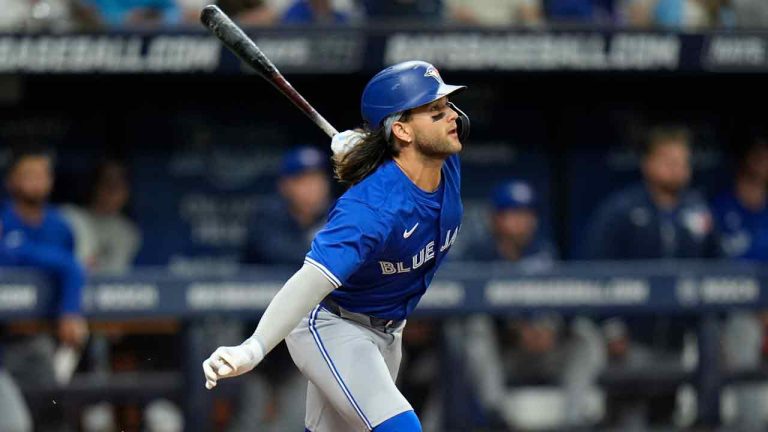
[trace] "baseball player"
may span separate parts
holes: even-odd
[[[435,67],[425,62],[409,61],[386,68],[373,77],[364,89],[360,105],[366,128],[338,134],[333,141],[336,178],[350,187],[331,209],[328,222],[314,239],[301,269],[286,282],[267,308],[253,335],[239,346],[218,348],[203,364],[207,388],[213,388],[219,379],[241,375],[252,369],[284,338],[294,361],[309,382],[307,393],[306,431],[314,432],[365,431],[421,431],[420,423],[410,404],[394,385],[401,357],[401,340],[406,318],[414,309],[458,235],[462,214],[458,153],[469,130],[469,118],[447,99],[466,87],[445,84]]]

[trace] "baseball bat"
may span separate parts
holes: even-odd
[[[274,86],[303,112],[331,138],[339,132],[321,115],[313,107],[283,76],[268,57],[260,49],[221,9],[214,5],[208,5],[202,9],[200,18],[202,23],[239,58],[251,67],[262,77]]]

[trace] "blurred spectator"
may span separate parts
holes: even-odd
[[[107,160],[97,165],[88,181],[89,189],[85,206],[69,205],[61,205],[61,213],[71,225],[75,240],[77,257],[90,275],[121,274],[130,271],[141,242],[141,237],[138,227],[123,213],[130,199],[130,188],[125,167],[122,163],[116,160]],[[90,363],[96,371],[106,373],[112,371],[109,349],[110,341],[121,346],[120,350],[125,351],[126,346],[137,343],[139,351],[146,342],[142,338],[127,336],[120,330],[120,325],[113,325],[109,340],[105,334],[94,333],[89,351],[91,354]],[[88,407],[86,419],[92,417],[92,411],[101,413],[102,422],[112,424],[115,430],[114,407],[107,403],[96,406]],[[83,428],[87,431],[100,430],[85,423]]]
[[[720,0],[625,0],[623,7],[624,14],[628,25],[636,27],[660,27],[672,29],[679,29],[692,30],[710,27],[718,24],[720,11]]]
[[[342,12],[334,8],[332,0],[295,0],[282,16],[281,21],[284,24],[346,24],[349,20],[349,16]]]
[[[266,0],[219,0],[215,2],[224,12],[244,26],[267,26],[276,22],[279,16],[277,10]],[[199,22],[199,8],[197,13],[191,16],[193,22]],[[190,2],[194,0],[183,0],[186,2]]]
[[[330,179],[328,169],[328,156],[313,147],[303,146],[288,151],[284,154],[277,183],[278,197],[265,203],[255,214],[249,228],[248,240],[242,259],[243,263],[298,266],[302,262],[316,231],[321,227],[325,220],[330,202]],[[306,381],[297,371],[284,344],[282,342],[264,362],[260,373],[250,375],[249,380],[245,382],[231,431],[250,431],[267,426],[274,431],[302,430],[304,423],[304,402],[306,391]],[[272,406],[272,414],[268,411],[267,406]]]
[[[529,26],[541,24],[542,20],[542,0],[445,0],[449,15],[452,20],[459,23],[476,25],[497,26]]]
[[[605,370],[610,375],[610,371],[618,371],[620,376],[628,373],[650,371],[654,364],[659,359],[649,348],[632,340],[626,324],[621,318],[611,318],[602,323],[602,335],[604,339],[606,358]],[[612,425],[621,425],[622,430],[630,430],[634,431],[645,430],[649,417],[655,414],[654,406],[649,406],[648,402],[653,403],[653,398],[649,398],[641,389],[625,389],[617,394],[612,394],[606,401],[606,413],[605,424]],[[667,399],[657,399],[660,404],[668,403]]]
[[[78,0],[0,0],[0,10],[4,11],[0,15],[0,31],[23,31],[27,32],[48,31],[60,32],[95,28],[98,24],[96,17]]]
[[[626,324],[623,320],[614,318],[604,321],[601,326],[606,348],[606,359],[608,367],[614,367],[618,366],[636,369],[641,369],[650,365],[652,361],[651,352],[642,346],[634,344],[630,337]]]
[[[613,0],[547,0],[545,3],[546,21],[556,23],[573,23],[594,24],[610,22],[613,6]]]
[[[428,22],[437,23],[442,21],[444,17],[444,9],[443,0],[362,0],[367,20],[376,21],[403,22],[403,20],[409,20],[413,22]]]
[[[589,411],[588,404],[590,391],[594,394],[596,374],[601,364],[600,339],[594,326],[585,320],[577,319],[570,327],[559,316],[545,314],[526,319],[496,320],[484,315],[474,315],[467,320],[466,356],[472,382],[483,406],[492,418],[502,419],[512,429],[525,427],[529,422],[539,422],[516,408],[524,399],[531,403],[540,403],[543,412],[548,412],[550,427],[584,426],[595,420]],[[542,236],[537,213],[537,196],[532,186],[526,181],[515,179],[499,184],[492,193],[491,238],[481,239],[468,247],[466,255],[470,260],[508,262],[523,271],[543,271],[553,266],[556,255],[554,246]],[[554,417],[547,409],[560,402],[566,409]],[[542,384],[559,390],[553,391],[527,389],[521,387]]]
[[[768,4],[763,0],[722,0],[730,15],[732,20],[732,25],[739,28],[760,29],[768,27]]]
[[[736,259],[768,263],[768,142],[762,136],[754,139],[739,154],[733,187],[718,196],[713,202],[715,218],[723,236],[723,248],[727,256]],[[731,314],[727,317],[723,332],[723,350],[725,367],[729,371],[755,371],[765,362],[765,340],[768,328],[768,312],[757,314],[744,311]],[[736,414],[730,426],[746,432],[766,430],[768,424],[763,405],[767,395],[765,383],[739,383],[732,386],[736,402]]]
[[[536,427],[551,430],[585,427],[597,422],[602,414],[599,408],[599,393],[596,385],[598,373],[604,365],[604,351],[599,333],[592,323],[582,318],[576,318],[569,324],[555,314],[540,314],[535,316],[511,320],[494,320],[486,316],[478,315],[468,318],[465,357],[471,382],[489,418],[502,420],[506,427],[515,430]],[[526,412],[526,407],[534,407],[536,412]]]
[[[741,372],[754,372],[763,368],[768,361],[768,351],[766,343],[766,335],[768,335],[768,312],[764,311],[757,313],[746,311],[736,311],[727,317],[723,329],[722,339],[723,363],[726,373]],[[763,381],[746,381],[732,384],[724,388],[724,394],[731,392],[735,400],[735,413],[729,418],[724,418],[724,422],[728,430],[736,430],[746,432],[766,431],[768,424],[768,415],[765,408],[768,397],[768,385]]]
[[[76,250],[78,258],[90,274],[116,274],[128,271],[132,265],[141,243],[141,237],[138,227],[123,213],[130,198],[130,188],[125,167],[120,161],[111,160],[102,163],[97,166],[89,182],[90,190],[86,206],[64,205],[61,209],[62,213],[72,226],[76,243]]]
[[[57,336],[63,348],[56,352],[56,345],[49,335],[19,336],[8,345],[5,354],[5,364],[9,372],[23,385],[49,385],[58,381],[54,357],[63,358],[55,353],[76,352],[82,347],[88,334],[87,323],[81,315],[81,296],[85,277],[83,269],[74,256],[74,241],[69,226],[57,210],[47,203],[53,184],[52,156],[41,149],[27,148],[14,154],[6,175],[6,185],[10,198],[0,209],[0,265],[40,269],[50,274],[58,289],[57,326]],[[54,425],[40,426],[46,431]],[[47,416],[35,417],[39,421]]]
[[[624,259],[691,258],[716,258],[722,255],[709,206],[699,194],[689,189],[691,174],[689,132],[681,127],[659,127],[651,130],[643,152],[641,169],[644,182],[621,191],[606,200],[595,213],[588,237],[587,254],[588,258],[618,260]]]
[[[277,185],[279,197],[268,201],[257,211],[249,228],[249,234],[242,261],[251,264],[280,264],[297,265],[301,263],[315,233],[325,220],[330,202],[330,183],[327,156],[315,148],[309,147],[300,147],[287,152],[284,156]]]
[[[763,138],[756,138],[740,153],[737,170],[732,188],[720,194],[712,203],[715,220],[721,232],[724,253],[729,257],[750,260],[768,262],[768,142]]]
[[[700,258],[717,258],[721,256],[719,241],[708,205],[700,195],[690,190],[691,166],[690,134],[685,128],[673,127],[654,127],[649,133],[643,149],[641,164],[643,183],[621,191],[606,200],[595,213],[587,238],[587,257],[592,259],[615,260]],[[634,356],[633,351],[642,346],[651,350],[655,367],[683,368],[682,355],[688,329],[685,320],[659,316],[632,319],[627,321],[631,342],[629,356]],[[634,409],[618,421],[626,427],[630,424],[635,426],[649,418],[654,424],[670,424],[675,406],[676,390],[668,393],[660,392],[652,398],[646,398],[642,401],[645,405],[655,407],[648,417],[641,415],[642,410]]]
[[[536,193],[531,184],[525,180],[513,179],[498,185],[494,190],[492,196],[493,211],[490,217],[490,232],[488,236],[478,238],[468,246],[465,254],[468,259],[479,261],[507,261],[514,262],[529,269],[539,270],[551,266],[557,255],[553,244],[541,234],[539,218],[536,210],[537,202]]]
[[[109,27],[154,27],[180,24],[182,15],[179,7],[174,0],[82,0],[84,4],[92,8],[104,24]]]

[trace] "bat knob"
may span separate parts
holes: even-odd
[[[219,7],[215,5],[207,5],[202,9],[200,17],[201,22],[205,25],[210,28],[217,22],[221,21],[214,18],[224,15]]]

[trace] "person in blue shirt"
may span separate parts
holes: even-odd
[[[436,23],[442,21],[444,13],[444,7],[443,0],[389,0],[385,1],[377,0],[362,0],[362,4],[367,20],[372,21],[389,22],[408,20],[421,23],[424,22]]]
[[[152,26],[167,25],[175,25],[180,23],[182,16],[179,6],[172,0],[85,0],[84,5],[94,8],[100,20],[108,27]]]
[[[83,345],[88,333],[86,322],[81,313],[81,295],[85,277],[84,269],[75,259],[73,236],[68,225],[56,209],[47,203],[53,184],[52,157],[42,149],[29,148],[14,152],[6,173],[5,184],[10,199],[0,204],[0,267],[19,267],[39,270],[49,275],[56,290],[55,296],[58,300],[52,313],[57,321],[56,332],[61,347],[76,353]],[[52,359],[56,348],[53,340],[47,333],[30,336],[11,336],[5,346],[4,364],[9,373],[21,384],[51,385],[56,378]],[[47,406],[34,410],[40,415],[35,418],[36,427],[46,430],[55,426],[61,413],[55,407]]]
[[[219,347],[203,364],[207,388],[213,388],[219,379],[240,375],[253,369],[273,347],[285,338],[296,366],[308,380],[305,426],[311,432],[350,430],[399,431],[421,431],[420,421],[395,384],[402,353],[402,331],[406,320],[419,302],[456,239],[464,212],[460,197],[460,168],[458,155],[469,128],[469,119],[447,98],[466,87],[445,84],[435,66],[421,61],[409,61],[386,68],[372,78],[362,93],[361,109],[366,128],[342,133],[334,137],[334,166],[337,179],[350,187],[333,205],[326,225],[315,237],[301,269],[290,278],[270,303],[252,337],[236,347]]]
[[[685,129],[676,127],[659,127],[651,130],[642,155],[641,170],[644,181],[620,191],[607,199],[596,211],[587,238],[587,258],[613,260],[644,259],[719,258],[722,254],[718,236],[708,204],[700,194],[688,188],[691,176],[689,134]]]
[[[737,172],[732,187],[719,195],[711,202],[716,223],[721,233],[724,252],[728,257],[746,260],[768,262],[768,142],[763,138],[756,138],[742,153],[739,158]]]
[[[349,22],[349,15],[335,9],[331,0],[296,0],[284,13],[281,19],[281,24],[321,24],[325,23],[332,24],[345,24]]]
[[[85,280],[84,269],[74,256],[74,240],[69,226],[57,209],[47,203],[53,184],[52,157],[43,150],[28,150],[15,154],[9,166],[6,177],[6,186],[10,199],[0,205],[0,266],[22,267],[42,270],[52,276],[58,291],[58,305],[55,313],[58,319],[58,335],[61,342],[68,345],[79,346],[83,343],[87,334],[87,325],[81,313],[82,290]]]
[[[748,145],[740,151],[737,160],[737,168],[733,184],[728,190],[724,191],[713,200],[712,206],[716,222],[722,233],[723,248],[727,257],[738,260],[768,263],[768,140],[763,136],[758,135],[752,137]],[[759,312],[743,310],[730,313],[725,320],[722,333],[723,361],[725,367],[732,371],[758,370],[765,361],[764,341],[768,326],[768,313],[764,310]],[[736,401],[736,413],[728,427],[745,432],[766,430],[767,423],[760,407],[764,398],[764,391],[750,382],[731,385]]]

